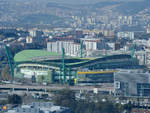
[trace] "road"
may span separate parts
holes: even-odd
[[[13,90],[22,91],[20,90],[25,91],[54,91],[58,90],[67,89],[78,91],[82,90],[83,91],[94,91],[92,90],[96,87],[92,86],[70,86],[54,85],[49,86],[39,85],[22,85],[6,84],[2,84],[4,85],[0,85],[0,90]],[[114,92],[114,88],[111,86],[102,86],[96,89],[99,91],[103,91]]]

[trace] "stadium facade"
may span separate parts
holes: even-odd
[[[63,62],[61,52],[60,54],[43,50],[25,50],[20,52],[15,55],[14,59],[15,63],[16,61],[17,67],[15,70],[15,77],[24,78],[30,78],[35,77],[37,82],[41,82],[44,81],[50,83],[60,82],[61,81],[65,79],[65,82],[71,82],[75,80],[79,82],[80,83],[90,83],[113,82],[113,78],[115,70],[120,69],[142,69],[146,67],[144,66],[139,65],[138,60],[134,58],[133,59],[130,55],[124,54],[115,55],[100,57],[102,58],[80,58],[65,56],[64,63],[63,65]]]

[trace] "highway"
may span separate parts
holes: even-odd
[[[11,91],[9,90],[20,91],[47,91],[47,92],[60,90],[64,89],[68,89],[76,91],[81,91],[79,90],[86,91],[94,91],[92,90],[96,87],[92,86],[65,86],[59,85],[61,86],[57,85],[46,86],[42,85],[22,85],[6,84],[2,84],[4,85],[0,85],[0,90],[4,90]],[[114,92],[114,90],[113,86],[109,86],[109,85],[107,86],[102,86],[97,88],[97,90],[102,92],[105,91],[110,92]]]

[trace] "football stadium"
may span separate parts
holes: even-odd
[[[65,56],[65,54],[61,53],[60,54],[52,52],[49,52],[45,50],[23,50],[15,55],[14,57],[14,61],[17,66],[15,67],[14,72],[14,76],[18,78],[36,78],[36,82],[58,83],[62,82],[63,83],[105,83],[103,82],[112,83],[113,81],[113,75],[116,70],[121,69],[142,69],[146,67],[139,65],[139,61],[131,56],[132,55],[124,54],[110,55],[97,58],[85,58],[73,57]]]

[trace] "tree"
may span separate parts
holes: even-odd
[[[8,101],[6,100],[1,100],[0,103],[0,105],[4,105],[8,103]]]
[[[54,101],[56,105],[58,105],[71,108],[71,110],[73,110],[74,111],[76,106],[75,93],[76,92],[66,89],[58,91],[57,91],[54,97]]]
[[[22,104],[22,97],[18,95],[14,94],[12,96],[11,94],[8,98],[8,103],[11,104]]]
[[[131,101],[129,101],[129,103],[124,105],[124,107],[123,105],[124,109],[128,111],[128,113],[131,113],[133,107],[131,103]]]
[[[4,80],[11,80],[11,78],[12,78],[10,73],[9,66],[7,65],[2,69],[1,74],[1,79]]]
[[[130,106],[124,107],[124,106],[120,104],[116,104],[112,102],[114,101],[109,100],[109,99],[104,102],[99,98],[101,97],[95,97],[97,101],[92,101],[95,99],[91,99],[92,94],[91,96],[89,93],[85,95],[89,95],[85,97],[87,99],[80,99],[76,100],[75,97],[75,92],[67,89],[63,90],[57,91],[54,97],[54,101],[56,105],[72,108],[70,109],[76,113],[121,113],[126,109],[131,110],[131,107]]]
[[[5,38],[5,36],[0,34],[0,40],[4,40]]]

